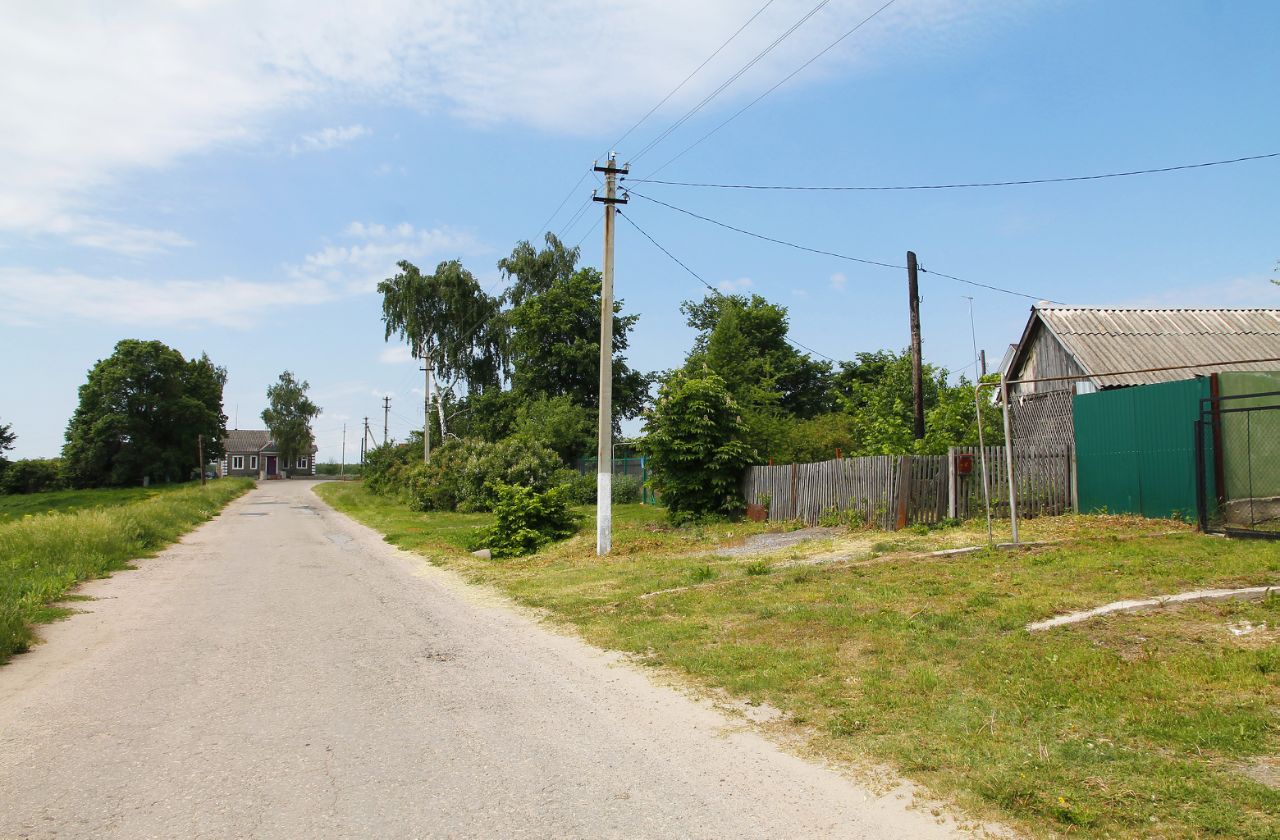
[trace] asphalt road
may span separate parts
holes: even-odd
[[[266,483],[160,556],[81,590],[95,597],[78,616],[42,629],[46,642],[0,669],[0,838],[348,837],[639,838],[933,838],[957,833],[897,792],[878,796],[833,771],[798,759],[707,704],[660,685],[618,658],[546,629],[506,604],[395,548],[321,503],[307,481]]]

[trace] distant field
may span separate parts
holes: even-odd
[[[26,501],[17,514],[14,507],[5,507],[7,521],[0,521],[0,663],[29,646],[35,638],[32,626],[67,615],[68,609],[56,606],[77,583],[129,567],[130,561],[149,556],[199,524],[213,517],[231,500],[252,488],[255,482],[247,479],[220,479],[203,487],[194,483],[165,489],[55,492],[18,497],[0,497],[1,502]]]
[[[144,488],[139,487],[85,490],[69,490],[30,494],[0,495],[0,523],[20,519],[24,516],[48,513],[67,513],[90,508],[106,508],[135,503],[168,492],[190,486],[185,484],[174,484]]]
[[[1280,553],[1275,544],[1200,536],[1182,523],[1117,516],[1061,516],[1025,521],[1024,538],[1056,542],[1023,552],[991,551],[931,558],[919,552],[986,542],[979,523],[932,531],[837,531],[832,537],[748,557],[727,551],[764,527],[748,523],[670,529],[655,508],[615,506],[613,555],[596,557],[593,528],[526,558],[482,561],[463,550],[468,529],[486,523],[487,515],[412,513],[354,483],[316,488],[328,501],[386,534],[388,540],[573,625],[590,641],[781,713],[772,724],[782,738],[838,762],[887,764],[973,814],[998,820],[1031,837],[1277,838],[1280,826],[1280,598],[1195,604],[1110,616],[1042,633],[1028,633],[1025,623],[1116,600],[1196,589],[1280,583]]]

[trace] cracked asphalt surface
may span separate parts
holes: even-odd
[[[267,482],[158,557],[79,591],[96,598],[69,620],[40,628],[46,642],[0,669],[0,838],[454,837],[545,838],[926,838],[955,836],[957,828],[913,807],[903,789],[878,796],[833,771],[789,755],[738,720],[653,681],[621,659],[549,630],[497,598],[384,543],[376,534],[331,510],[310,491],[312,481]]]

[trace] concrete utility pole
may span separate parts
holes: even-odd
[[[341,454],[340,469],[340,477],[345,475],[345,450],[346,428],[346,424],[344,423],[343,428]]]
[[[203,451],[203,434],[198,434],[197,442],[198,446],[198,461],[201,486],[205,486],[206,482],[205,473],[205,463]]]
[[[424,464],[430,464],[430,435],[432,400],[432,363],[429,353],[424,354],[425,365],[421,370],[425,371],[424,418]]]
[[[923,396],[921,337],[919,310],[919,303],[916,253],[907,251],[907,260],[910,312],[913,399],[914,407],[913,430],[915,440],[923,439],[925,435]]]
[[[389,395],[383,397],[384,409],[384,437],[383,446],[387,445],[389,438],[388,429],[389,431],[389,408],[391,399]]]
[[[612,371],[614,251],[616,205],[627,203],[627,199],[616,197],[617,174],[626,174],[630,171],[626,166],[616,167],[616,153],[610,152],[606,166],[594,165],[594,171],[606,173],[606,193],[603,198],[593,194],[593,200],[604,204],[604,262],[601,301],[597,483],[597,556],[607,555],[611,549],[611,487],[613,454],[612,437]]]
[[[367,416],[363,418],[363,432],[361,442],[360,464],[363,468],[367,451],[367,443],[370,435],[369,424],[369,419]]]

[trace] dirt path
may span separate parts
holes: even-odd
[[[0,837],[539,837],[930,838],[955,836],[956,828],[909,806],[904,791],[877,796],[829,770],[788,755],[738,722],[650,680],[638,670],[571,638],[552,633],[493,598],[385,544],[371,532],[328,509],[302,482],[272,482],[235,502],[219,517],[141,568],[84,587],[86,613],[41,630],[48,642],[0,669]]]

